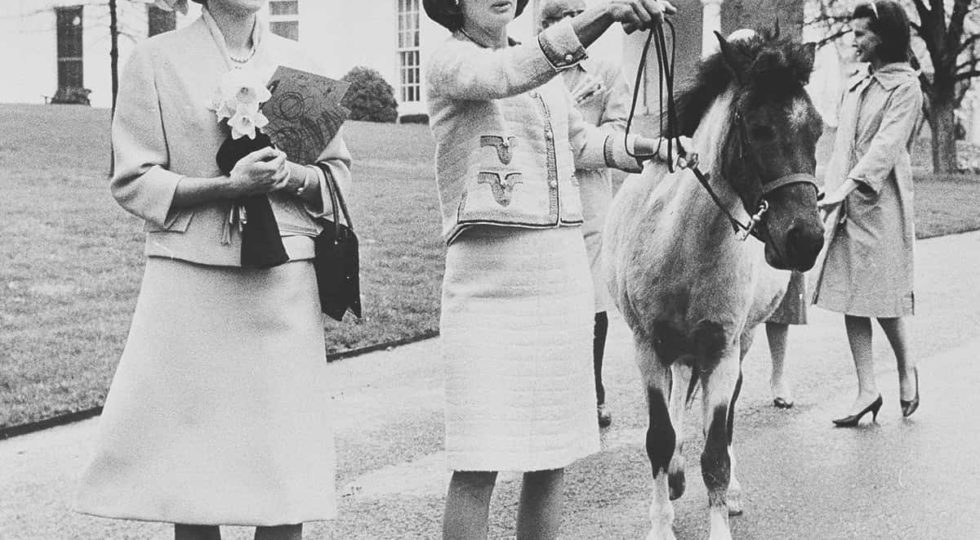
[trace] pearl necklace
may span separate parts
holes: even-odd
[[[233,63],[240,64],[246,64],[255,56],[256,50],[254,42],[248,53],[245,57],[237,57],[229,53],[228,56]]]

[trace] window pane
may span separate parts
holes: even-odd
[[[298,0],[287,1],[281,0],[271,0],[269,6],[271,16],[279,16],[298,15]]]
[[[299,25],[298,21],[274,21],[270,23],[270,30],[274,33],[278,35],[295,41],[299,41]]]

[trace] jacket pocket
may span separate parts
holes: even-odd
[[[156,233],[165,232],[184,233],[188,228],[194,216],[194,209],[180,209],[170,213],[166,221],[162,227],[148,221],[145,222],[144,231]]]

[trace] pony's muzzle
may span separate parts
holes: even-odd
[[[787,232],[785,246],[786,266],[799,271],[806,271],[812,268],[824,244],[823,227],[818,221],[815,225],[803,220],[797,220]]]

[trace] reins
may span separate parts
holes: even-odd
[[[739,239],[744,241],[751,235],[763,241],[756,228],[770,207],[764,196],[783,186],[803,182],[797,177],[805,175],[792,175],[778,179],[773,186],[761,185],[763,195],[760,200],[756,213],[750,217],[749,224],[744,224],[733,215],[710,185],[710,174],[700,170],[698,153],[688,153],[680,141],[676,107],[674,96],[674,67],[676,55],[676,31],[672,21],[665,19],[662,25],[652,27],[645,43],[637,70],[630,110],[626,127],[626,136],[630,134],[651,43],[655,44],[658,65],[659,125],[661,137],[656,150],[659,155],[666,132],[667,146],[667,166],[670,173],[675,173],[674,144],[676,140],[676,168],[690,170],[731,224],[736,235],[740,232]],[[668,28],[671,34],[669,56],[664,25]],[[663,129],[665,103],[666,109],[667,131]],[[627,144],[626,152],[632,157],[640,158],[629,149]]]

